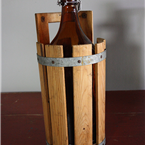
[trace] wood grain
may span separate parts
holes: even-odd
[[[81,66],[73,67],[73,78],[74,96],[74,119],[75,137],[75,145],[91,145],[92,143],[92,65],[87,65],[85,66]],[[73,57],[77,57],[82,56],[92,55],[92,45],[88,44],[90,45],[80,45],[73,46]]]
[[[66,101],[65,82],[64,71],[64,67],[55,67],[47,66],[49,90],[49,95],[50,107],[51,115],[52,129],[53,145],[68,145],[68,137],[67,118]],[[46,45],[46,57],[50,57],[61,58],[63,57],[63,48],[62,46],[54,45]]]
[[[49,144],[52,144],[52,134],[51,123],[50,110],[49,101],[48,88],[47,81],[46,66],[44,66],[40,64],[38,64],[39,66],[39,73],[40,77],[41,91],[42,101],[43,107],[44,121],[45,127],[46,139]],[[46,56],[45,55],[44,45],[40,43],[37,42],[36,44],[37,46],[37,51],[38,55],[42,56]]]
[[[94,43],[94,40],[93,37],[94,39],[93,34],[94,36],[93,31],[93,12],[91,11],[79,11],[78,15],[79,17],[80,24],[83,31],[90,40]]]
[[[95,72],[96,84],[96,141],[97,145],[101,143],[104,140],[105,136],[105,87],[106,71],[106,60],[104,60],[100,62],[96,64],[95,65],[95,70],[96,74]],[[97,54],[103,52],[106,47],[105,44],[105,40],[102,39],[102,41],[99,39],[96,41],[101,42],[95,45],[95,53]]]

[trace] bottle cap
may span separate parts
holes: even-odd
[[[68,4],[73,4],[78,6],[78,10],[80,10],[81,0],[58,0],[57,3],[60,7],[60,5],[65,6]]]

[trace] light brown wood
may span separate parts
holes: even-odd
[[[96,84],[96,143],[97,145],[101,143],[104,139],[105,137],[105,87],[106,65],[106,60],[104,60],[96,64],[95,65],[95,70],[96,74],[95,72]],[[97,42],[100,42],[95,45],[95,53],[97,54],[103,52],[106,47],[105,44],[106,46],[106,41],[102,39],[98,39]]]
[[[92,145],[92,65],[88,65],[84,66],[81,66],[73,67],[73,79],[74,97],[74,120],[75,138],[75,145]],[[77,57],[82,56],[92,55],[92,45],[88,44],[90,45],[77,45],[73,46],[73,57]]]
[[[93,34],[94,36],[93,31],[93,12],[91,11],[79,11],[78,15],[79,17],[80,24],[82,29],[88,38],[94,43],[94,40],[93,37],[94,39]]]
[[[48,77],[49,95],[50,106],[51,116],[52,129],[53,145],[68,145],[68,137],[67,118],[66,101],[65,82],[64,71],[64,67],[55,67],[47,66]],[[46,45],[46,57],[50,57],[61,58],[63,57],[63,48],[62,46],[50,45]]]
[[[49,101],[48,90],[47,81],[46,66],[41,66],[43,65],[39,64],[39,73],[40,77],[41,89],[42,102],[43,108],[44,121],[45,127],[46,139],[49,144],[52,144],[52,132],[51,125],[50,110]],[[46,56],[45,55],[44,45],[40,43],[37,42],[36,44],[37,46],[37,51],[38,55],[42,56]]]
[[[37,34],[37,38],[38,42],[45,44],[49,44],[50,43],[49,30],[48,23],[51,23],[60,22],[61,17],[61,13],[57,13],[57,12],[55,13],[39,13],[35,14],[36,26]]]
[[[35,14],[36,26],[37,34],[37,38],[38,42],[45,44],[49,44],[50,43],[49,30],[48,23],[51,23],[60,22],[61,18],[61,13],[57,13],[57,12],[55,13],[39,13]],[[92,24],[93,20],[93,16],[91,11],[81,11],[77,14],[79,14],[79,18],[81,26],[84,32],[88,37],[92,42],[93,40],[93,26]],[[51,140],[50,136],[52,136],[50,128],[51,128],[51,123],[49,127],[48,126],[45,122],[45,124],[46,134],[46,138],[49,143],[51,144]],[[47,78],[47,71],[45,66],[41,67],[40,76],[45,76],[43,77]],[[44,113],[44,119],[46,123],[47,122],[51,121],[51,118],[50,113]],[[47,101],[44,103],[43,104],[43,108],[48,108],[49,102],[48,104]],[[41,89],[42,91],[42,98],[45,97],[45,93],[44,91],[45,89]],[[47,87],[46,86],[47,80],[43,79],[45,80],[41,81],[41,85],[44,81],[45,83],[45,88]],[[82,17],[82,14],[85,13],[87,17],[86,18]],[[45,49],[43,46],[43,56],[45,56]],[[48,92],[47,88],[46,90],[47,94]],[[50,131],[48,131],[49,129]],[[41,77],[40,78],[41,80]],[[48,119],[45,119],[46,118]]]
[[[102,43],[104,48],[105,50],[106,48],[106,40],[102,38],[97,38],[97,43]]]

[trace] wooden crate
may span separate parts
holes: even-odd
[[[41,86],[41,91],[43,107],[44,121],[45,126],[46,138],[47,142],[51,145],[68,145],[68,138],[67,115],[66,103],[65,80],[64,67],[58,67],[44,66],[39,63],[39,70]],[[87,65],[85,66],[81,66],[73,67],[73,77],[74,99],[74,121],[75,145],[92,145],[92,84],[92,65]],[[49,32],[48,23],[60,22],[61,17],[61,13],[40,13],[35,15],[36,20],[37,38],[38,39],[37,46],[37,54],[44,57],[48,57],[63,58],[63,46],[55,45],[47,45],[50,43],[49,36]],[[104,140],[105,136],[105,64],[105,60],[104,60],[94,65],[93,66],[95,69],[95,82],[96,96],[95,100],[96,104],[96,145],[98,145]],[[84,32],[93,43],[93,15],[92,11],[79,11],[79,18],[81,26]],[[74,45],[73,48],[73,57],[85,56],[92,55],[92,45]],[[106,49],[106,40],[99,38],[97,40],[97,44],[95,44],[95,54],[102,52]]]

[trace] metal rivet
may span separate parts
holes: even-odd
[[[41,22],[44,22],[45,21],[45,17],[43,15],[41,18]]]
[[[78,60],[78,63],[81,63],[81,60]]]
[[[86,13],[82,13],[82,18],[87,18],[87,14]]]
[[[52,61],[52,65],[53,64],[56,62]]]

